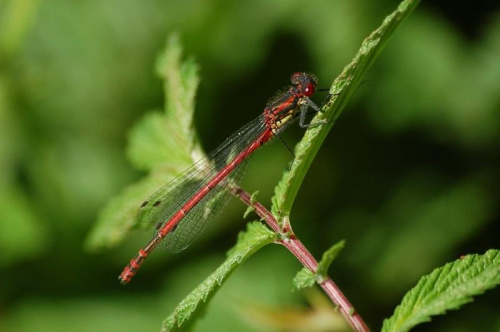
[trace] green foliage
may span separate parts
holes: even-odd
[[[250,201],[252,205],[249,205],[245,211],[243,215],[243,218],[246,218],[249,214],[255,210],[253,206],[253,205],[257,200],[258,191],[257,191],[251,194]]]
[[[472,233],[491,219],[494,209],[488,199],[480,189],[482,181],[480,177],[467,178],[457,182],[454,186],[450,186],[444,191],[437,186],[422,187],[423,178],[431,178],[427,172],[423,174],[408,174],[407,179],[401,182],[398,188],[391,193],[391,197],[379,211],[379,220],[383,220],[383,227],[376,230],[373,224],[367,227],[366,232],[358,238],[355,242],[369,244],[366,248],[361,248],[355,253],[346,253],[346,259],[356,259],[371,266],[367,274],[372,283],[385,290],[380,295],[390,296],[389,294],[396,296],[406,289],[407,285],[414,280],[416,275],[422,275],[444,260],[458,243],[465,240]],[[375,244],[372,240],[375,235],[387,239]],[[338,222],[349,222],[350,218],[341,218]],[[422,246],[422,239],[427,239],[426,245]],[[390,284],[392,291],[386,290]],[[367,216],[368,220],[376,221]],[[407,258],[412,257],[411,263]]]
[[[331,264],[336,258],[345,245],[345,240],[341,240],[328,249],[322,256],[322,258],[318,264],[318,269],[316,273],[319,277],[323,278],[327,276],[327,273],[329,268]]]
[[[203,156],[195,135],[193,127],[194,98],[199,81],[196,64],[190,60],[181,63],[182,52],[178,37],[174,35],[169,39],[165,50],[157,62],[157,74],[164,79],[165,109],[163,113],[149,113],[131,131],[128,152],[129,159],[138,168],[151,171],[147,177],[125,189],[123,193],[112,200],[102,212],[94,229],[87,242],[87,247],[94,249],[111,246],[121,241],[130,230],[138,226],[136,216],[138,208],[142,202],[146,198],[197,160]],[[152,225],[139,225],[143,227],[149,227]]]
[[[222,1],[137,1],[133,0],[77,1],[0,0],[0,273],[1,331],[121,331],[154,330],[178,302],[219,265],[221,251],[234,244],[234,231],[241,228],[241,202],[228,207],[206,238],[215,237],[216,246],[202,244],[171,258],[155,251],[134,283],[124,288],[115,279],[133,253],[151,236],[150,231],[125,238],[135,225],[136,209],[146,197],[199,157],[195,135],[200,134],[206,147],[213,147],[260,112],[266,101],[294,70],[317,73],[322,89],[352,58],[363,39],[392,8],[389,3],[365,0],[271,1],[232,2]],[[326,139],[293,205],[294,187],[288,192],[293,224],[296,235],[315,252],[332,238],[348,238],[350,248],[334,266],[344,291],[362,315],[369,311],[371,322],[380,322],[409,283],[468,248],[484,251],[497,245],[494,232],[500,204],[497,185],[500,178],[498,147],[500,128],[499,96],[500,76],[500,7],[469,11],[467,17],[456,15],[461,6],[434,6],[425,1],[398,30],[350,100],[335,132]],[[197,330],[221,332],[267,330],[259,319],[240,316],[247,306],[273,308],[271,315],[303,303],[303,292],[290,292],[287,280],[297,269],[297,262],[284,250],[275,247],[260,251],[236,271],[216,295]],[[196,134],[183,124],[183,139],[177,151],[164,141],[168,126],[163,105],[174,101],[151,68],[170,32],[179,30],[185,48],[201,65],[201,85],[196,97]],[[255,153],[243,186],[250,191],[260,190],[259,201],[265,204],[290,156],[278,142]],[[474,297],[475,303],[462,309],[464,314],[439,317],[439,331],[490,331],[499,325],[498,287],[487,296]],[[84,238],[91,249],[108,248],[121,242],[122,248],[91,254],[81,249]],[[284,133],[284,140],[293,145],[302,129],[294,127]],[[137,169],[150,173],[140,182]],[[319,105],[323,95],[318,92],[313,98]],[[332,107],[339,107],[340,94]],[[192,124],[192,115],[183,119]]]
[[[180,164],[189,163],[189,152],[193,151],[194,134],[192,128],[193,99],[197,84],[195,65],[191,61],[180,65],[181,49],[175,36],[170,42],[165,54],[158,62],[158,71],[165,80],[165,93],[168,97],[166,105],[166,117],[156,113],[148,117],[131,132],[131,143],[128,151],[129,157],[138,168],[149,170],[154,174],[157,168],[163,171],[163,163]],[[368,37],[363,43],[360,50],[352,62],[332,85],[331,93],[333,97],[325,105],[324,109],[328,109],[338,100],[337,106],[325,118],[328,123],[323,129],[310,129],[315,134],[305,135],[297,150],[297,156],[289,173],[285,173],[284,178],[278,188],[282,187],[284,183],[294,183],[281,190],[277,189],[273,202],[279,202],[283,197],[295,197],[308,166],[300,166],[310,164],[326,135],[327,130],[331,127],[361,79],[396,27],[413,9],[419,1],[406,0],[402,3],[399,8],[384,21],[383,25]],[[130,216],[129,206],[145,196],[139,194],[153,182],[143,180],[140,184],[134,186],[110,204],[101,216],[100,223],[89,242],[91,247],[98,247],[107,242],[112,244],[121,239],[124,233],[134,226],[133,221],[119,221],[126,216]],[[199,304],[204,303],[212,296],[217,288],[235,267],[243,261],[237,257],[247,257],[243,255],[235,255],[236,249],[230,252],[229,258],[218,270],[181,302],[176,310],[165,322],[164,329],[170,331],[176,328],[189,326],[202,308]],[[324,277],[330,264],[343,246],[343,241],[329,249],[324,255],[315,278]],[[236,248],[245,248],[245,253],[249,255],[262,246],[240,237]],[[294,287],[301,288],[311,283],[310,275],[304,271],[295,278]],[[294,198],[288,200],[289,207],[278,210],[288,215]],[[295,174],[294,169],[300,169],[298,180],[292,180]],[[292,191],[292,195],[288,196],[284,193]],[[159,175],[153,180],[161,179]],[[176,145],[169,144],[172,140]],[[158,150],[164,152],[158,155]]]
[[[5,8],[0,14],[0,62],[5,60],[14,55],[22,43],[30,25],[38,8],[38,4],[39,0],[20,0],[18,1],[8,1],[4,4],[0,3],[0,9]]]
[[[9,266],[22,261],[32,259],[44,252],[49,241],[49,235],[42,219],[38,216],[29,196],[16,182],[16,165],[25,145],[22,129],[17,121],[15,103],[12,97],[12,88],[3,69],[7,68],[21,46],[37,8],[37,1],[32,0],[0,2],[0,171],[0,253],[0,267]]]
[[[408,331],[415,326],[421,323],[431,321],[431,316],[443,314],[449,310],[458,309],[463,305],[472,301],[473,296],[482,294],[487,290],[500,285],[500,252],[496,250],[490,250],[483,255],[468,255],[435,270],[421,279],[416,286],[407,293],[400,304],[396,309],[392,317],[385,320],[382,331],[386,332],[393,331],[401,332]]]
[[[189,329],[203,311],[210,299],[219,289],[233,271],[255,252],[264,246],[272,242],[276,239],[276,235],[260,222],[248,223],[247,231],[239,233],[237,244],[228,252],[228,256],[224,263],[213,273],[184,299],[179,304],[172,314],[163,323],[162,331],[185,331]]]
[[[8,266],[18,261],[31,258],[44,251],[48,242],[48,236],[46,228],[41,224],[33,210],[30,207],[28,198],[22,193],[14,189],[4,185],[0,191],[0,220],[5,221],[0,223],[0,251],[3,253],[0,256],[0,267],[4,266]]]
[[[165,104],[163,114],[147,114],[142,122],[135,126],[130,135],[130,141],[128,149],[128,156],[135,166],[148,171],[168,167],[174,176],[178,170],[183,170],[199,157],[194,154],[201,154],[193,124],[193,117],[195,106],[195,97],[199,82],[198,67],[192,58],[182,62],[182,50],[178,36],[174,34],[169,39],[165,49],[158,59],[156,65],[156,74],[163,80]]]
[[[310,270],[308,268],[304,267],[297,273],[293,280],[293,290],[297,290],[313,286],[317,281],[316,275]]]
[[[281,180],[275,189],[275,195],[272,208],[275,215],[288,216],[303,180],[323,141],[360,83],[366,72],[401,22],[418,6],[419,0],[405,0],[400,3],[397,10],[385,18],[381,26],[371,33],[363,42],[360,49],[351,62],[335,80],[330,89],[331,97],[323,107],[323,111],[329,110],[324,113],[318,113],[311,123],[327,121],[327,125],[313,126],[305,133],[303,140],[296,146],[294,162],[289,171],[285,172]]]
[[[331,264],[336,258],[345,245],[345,239],[335,244],[331,247],[322,255],[322,259],[318,264],[318,268],[316,273],[314,273],[305,267],[300,270],[296,275],[293,280],[293,289],[296,290],[313,286],[316,283],[321,283],[327,275],[328,270]]]

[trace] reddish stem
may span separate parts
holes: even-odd
[[[315,259],[295,235],[292,230],[289,222],[286,219],[282,228],[271,212],[258,202],[252,202],[249,194],[239,187],[236,187],[232,189],[233,194],[247,205],[253,207],[258,215],[266,222],[271,229],[280,235],[278,242],[284,246],[306,267],[314,273],[317,271],[318,263]],[[327,277],[319,284],[334,304],[338,306],[341,313],[355,331],[366,332],[371,331],[358,313],[357,313],[352,305],[331,278]]]

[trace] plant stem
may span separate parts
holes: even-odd
[[[239,187],[232,187],[231,192],[247,205],[254,208],[256,213],[267,223],[270,228],[278,234],[280,239],[276,242],[286,247],[305,267],[306,267],[314,273],[317,271],[318,263],[307,249],[296,236],[293,232],[289,221],[285,220],[282,228],[272,213],[259,202],[252,202],[250,194]],[[369,332],[370,330],[362,318],[335,283],[328,276],[319,284],[324,291],[334,304],[339,308],[340,312],[355,331],[365,332]]]

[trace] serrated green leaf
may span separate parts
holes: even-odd
[[[243,218],[245,218],[251,213],[255,210],[253,206],[248,206],[243,215]]]
[[[488,290],[500,284],[500,250],[489,250],[483,255],[468,255],[444,266],[436,269],[428,275],[423,277],[414,288],[405,295],[401,303],[395,310],[394,314],[388,319],[384,320],[382,331],[387,332],[401,332],[408,331],[415,326],[421,323],[431,321],[431,316],[443,314],[449,310],[457,309],[462,305],[472,301],[472,296],[481,294]]]
[[[298,191],[308,169],[326,136],[361,81],[363,76],[381,51],[390,37],[399,25],[413,10],[420,0],[406,0],[401,2],[397,10],[385,18],[381,26],[370,34],[363,42],[360,49],[352,61],[334,82],[330,90],[332,97],[323,107],[326,112],[317,114],[311,123],[325,121],[329,122],[325,125],[309,127],[303,138],[296,147],[294,161],[289,171],[285,172],[279,184],[276,186],[272,209],[273,214],[281,216],[288,216]]]
[[[175,129],[179,123],[167,118],[167,116],[158,112],[152,112],[145,115],[134,127],[130,132],[129,137],[129,144],[127,152],[129,159],[136,168],[149,171],[162,164],[168,164],[171,174],[177,174],[188,166],[192,161],[188,153],[190,143],[179,131]],[[173,136],[169,138],[169,133]]]
[[[251,205],[249,205],[244,213],[243,217],[245,218],[256,209],[253,206],[254,203],[257,202],[257,196],[259,192],[257,191],[256,191],[251,195],[250,200]]]
[[[317,273],[314,273],[307,268],[304,268],[298,272],[293,281],[293,289],[296,290],[303,288],[310,287],[316,283],[321,283],[324,278],[326,277],[328,268],[338,254],[343,248],[345,244],[345,239],[337,243],[327,250],[323,255],[321,260],[318,265]]]
[[[293,280],[293,290],[297,290],[313,286],[316,282],[317,280],[315,274],[311,271],[308,268],[304,267],[297,273]]]
[[[86,242],[86,248],[95,249],[113,246],[120,242],[130,230],[138,226],[136,215],[138,208],[144,200],[193,163],[203,157],[203,153],[199,145],[193,126],[194,98],[199,81],[197,65],[190,59],[181,63],[182,50],[178,38],[174,34],[167,42],[167,46],[157,62],[156,69],[160,77],[164,78],[165,112],[156,112],[148,114],[132,129],[127,153],[130,160],[136,168],[151,171],[147,177],[125,189],[122,193],[113,199],[102,209],[97,222]],[[145,227],[150,225],[141,225]]]
[[[85,247],[90,250],[99,250],[114,246],[121,242],[125,236],[129,231],[137,226],[136,219],[138,206],[143,202],[145,198],[157,189],[159,183],[164,183],[171,179],[170,175],[160,172],[156,173],[152,173],[148,176],[140,181],[127,187],[121,194],[109,201],[105,208],[101,211],[97,222],[86,240]]]
[[[257,197],[259,193],[259,191],[256,191],[251,195],[250,200],[251,204],[253,204],[257,202]]]
[[[319,277],[323,278],[327,276],[327,272],[331,264],[335,259],[341,250],[344,248],[345,244],[345,240],[341,240],[328,249],[323,255],[321,260],[318,264],[318,268],[316,273]]]
[[[167,47],[164,53],[160,55],[156,65],[157,74],[164,79],[164,92],[166,101],[163,114],[155,113],[146,115],[143,120],[136,125],[131,132],[129,145],[127,151],[129,159],[138,169],[151,170],[163,164],[174,165],[172,170],[174,175],[188,167],[202,155],[200,151],[193,126],[193,120],[195,96],[199,82],[197,65],[191,60],[187,60],[181,63],[182,50],[178,39],[176,34],[169,39]],[[198,157],[193,157],[193,152],[197,153]]]
[[[205,308],[209,300],[216,292],[233,271],[249,257],[263,246],[273,242],[277,235],[260,222],[253,222],[248,224],[247,231],[239,233],[237,244],[228,252],[228,256],[225,262],[213,273],[186,297],[179,304],[172,314],[163,322],[162,331],[185,331],[190,328],[195,321],[197,317]]]

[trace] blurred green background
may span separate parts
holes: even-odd
[[[151,233],[136,232],[118,247],[101,253],[84,250],[84,244],[101,210],[110,199],[145,174],[132,169],[125,155],[128,131],[145,113],[163,106],[162,81],[154,75],[154,63],[170,32],[179,32],[186,56],[193,56],[200,65],[201,83],[197,99],[195,121],[203,146],[210,151],[243,124],[254,118],[277,89],[287,84],[291,73],[301,70],[315,72],[325,89],[357,52],[362,40],[398,5],[397,1],[340,0],[308,1],[130,1],[0,0],[0,331],[157,331],[174,306],[223,261],[225,252],[235,243],[237,233],[244,229],[243,204],[234,201],[209,233],[178,256],[156,252],[128,287],[120,286],[116,276]],[[434,268],[468,253],[483,253],[490,248],[498,248],[500,204],[500,4],[487,1],[459,4],[445,0],[423,2],[392,38],[327,138],[304,183],[291,216],[295,232],[317,257],[337,240],[346,239],[348,244],[331,269],[331,275],[372,328],[377,331],[408,289]],[[274,331],[279,321],[299,308],[304,316],[315,317],[319,309],[307,306],[310,293],[291,292],[291,280],[301,265],[281,247],[269,245],[246,262],[217,294],[197,327],[201,331]],[[462,309],[415,329],[422,331],[500,331],[500,291],[495,289]],[[259,200],[268,205],[274,187],[292,157],[281,144],[273,144],[255,154],[242,187],[249,191],[260,190]],[[284,136],[287,143],[297,142],[304,131],[292,127]],[[305,332],[315,330],[305,319],[293,324]],[[267,321],[258,315],[269,314]]]

